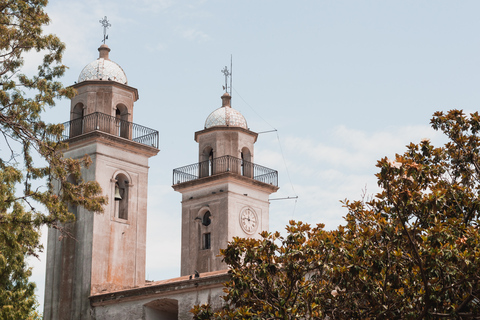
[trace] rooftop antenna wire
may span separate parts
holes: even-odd
[[[293,216],[295,216],[295,211],[298,197],[291,179],[287,164],[280,139],[279,136],[278,132],[277,130],[276,134],[282,157],[287,174],[292,190],[296,197],[296,198],[293,197],[295,200],[293,212]]]
[[[235,88],[233,89],[243,102],[261,119],[269,126],[275,130],[267,131],[269,132],[273,132],[278,130],[274,127],[261,116],[246,100],[240,95],[238,91]],[[261,133],[265,133],[267,132],[263,132]]]
[[[292,190],[295,195],[294,197],[287,197],[290,199],[294,199],[295,201],[293,211],[293,216],[295,216],[296,204],[297,204],[298,196],[293,185],[290,175],[285,157],[280,139],[279,137],[278,130],[274,127],[261,116],[244,98],[240,95],[236,89],[235,90],[236,94],[240,97],[240,99],[244,101],[245,104],[249,107],[266,123],[274,130],[265,131],[259,133],[264,133],[275,132],[277,137],[277,139],[281,153],[288,179],[290,183]]]

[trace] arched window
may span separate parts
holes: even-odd
[[[116,130],[115,134],[121,137],[129,139],[130,138],[128,116],[128,110],[126,106],[122,104],[120,104],[116,106],[115,118],[116,118]]]
[[[84,131],[84,107],[82,103],[77,103],[73,109],[72,111],[70,127],[70,137],[74,137],[80,135],[85,132]]]
[[[198,233],[199,231],[198,237],[199,235],[200,249],[202,250],[211,249],[211,228],[210,226],[212,222],[212,217],[211,212],[207,209],[205,212],[203,208],[201,211],[200,209],[199,216],[194,220],[196,220],[202,224],[199,226]]]
[[[252,162],[250,150],[248,148],[244,147],[241,152],[241,175],[246,176],[252,178],[253,176],[253,164]]]
[[[211,215],[210,211],[207,211],[203,216],[202,222],[203,226],[209,226],[211,223]]]
[[[114,197],[115,203],[115,216],[121,219],[128,220],[128,210],[129,188],[129,182],[127,178],[124,174],[118,174],[115,178],[116,182],[115,183]]]

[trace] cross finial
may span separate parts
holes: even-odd
[[[108,29],[111,25],[107,19],[106,15],[102,20],[100,20],[98,21],[102,24],[104,31],[104,35],[103,42],[105,45],[106,39],[108,39],[108,35],[106,33],[107,27]]]
[[[224,89],[227,94],[228,90],[228,77],[231,76],[231,72],[228,69],[226,65],[223,70],[220,71],[224,74],[225,78],[225,84]]]

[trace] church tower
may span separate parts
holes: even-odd
[[[133,123],[134,102],[139,98],[137,89],[129,86],[124,72],[120,66],[109,59],[110,49],[104,43],[99,49],[99,58],[86,66],[82,71],[74,87],[78,92],[71,102],[70,121],[65,124],[64,138],[69,144],[69,149],[64,152],[64,157],[81,158],[87,153],[92,160],[92,165],[87,169],[82,169],[82,178],[87,181],[95,180],[100,184],[104,195],[108,196],[108,203],[103,214],[86,211],[83,207],[70,207],[77,220],[64,226],[73,235],[60,240],[61,235],[56,229],[50,229],[48,235],[44,319],[91,319],[90,295],[98,293],[144,286],[145,280],[147,194],[148,184],[148,159],[158,153],[158,131]]]
[[[231,96],[226,92],[222,97],[222,106],[210,114],[206,120],[204,129],[195,133],[195,140],[199,145],[199,163],[175,169],[173,173],[173,188],[182,194],[182,227],[181,276],[193,274],[227,269],[218,253],[234,237],[258,237],[261,231],[269,229],[269,195],[278,190],[278,172],[254,163],[254,147],[258,134],[248,129],[246,120],[241,113],[231,107]]]

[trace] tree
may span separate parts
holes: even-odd
[[[209,306],[195,307],[193,311],[198,319],[317,319],[323,314],[321,293],[328,285],[320,274],[328,273],[335,258],[331,255],[335,246],[331,232],[323,231],[323,224],[312,229],[309,225],[298,222],[290,221],[290,225],[286,227],[288,235],[284,238],[278,232],[272,233],[262,232],[262,240],[252,239],[235,238],[222,253],[224,257],[224,261],[229,265],[231,278],[226,284],[225,307],[214,314]]]
[[[477,112],[466,116],[462,111],[453,110],[447,113],[436,112],[431,121],[432,128],[443,132],[449,140],[444,146],[435,148],[428,140],[408,145],[406,152],[392,160],[383,157],[376,165],[381,171],[376,175],[382,191],[369,200],[343,201],[347,211],[346,224],[330,232],[324,230],[319,226],[313,229],[304,224],[291,222],[287,229],[288,235],[284,239],[275,234],[264,233],[261,240],[235,239],[222,253],[230,269],[231,279],[226,285],[225,306],[220,310],[212,310],[207,306],[196,306],[193,311],[197,319],[253,318],[266,319],[310,318],[333,319],[480,319],[480,157],[480,117]]]
[[[81,178],[81,167],[90,165],[90,159],[86,157],[80,160],[64,159],[62,153],[68,146],[62,140],[63,125],[48,124],[41,120],[41,114],[47,106],[53,106],[56,99],[65,97],[70,98],[75,94],[73,88],[65,88],[56,80],[63,75],[66,67],[60,62],[65,46],[54,34],[43,34],[42,27],[49,23],[49,18],[44,9],[48,0],[0,0],[0,140],[0,229],[0,318],[5,319],[25,319],[34,316],[35,299],[34,294],[34,284],[28,281],[31,271],[25,263],[25,256],[34,255],[43,248],[39,242],[39,228],[43,225],[62,229],[62,223],[73,220],[75,216],[68,211],[68,205],[81,205],[92,211],[102,211],[102,205],[106,203],[106,198],[100,196],[100,186],[95,182],[84,182]],[[21,73],[25,54],[30,51],[35,51],[45,55],[36,75],[28,76]],[[34,161],[35,157],[42,160]]]

